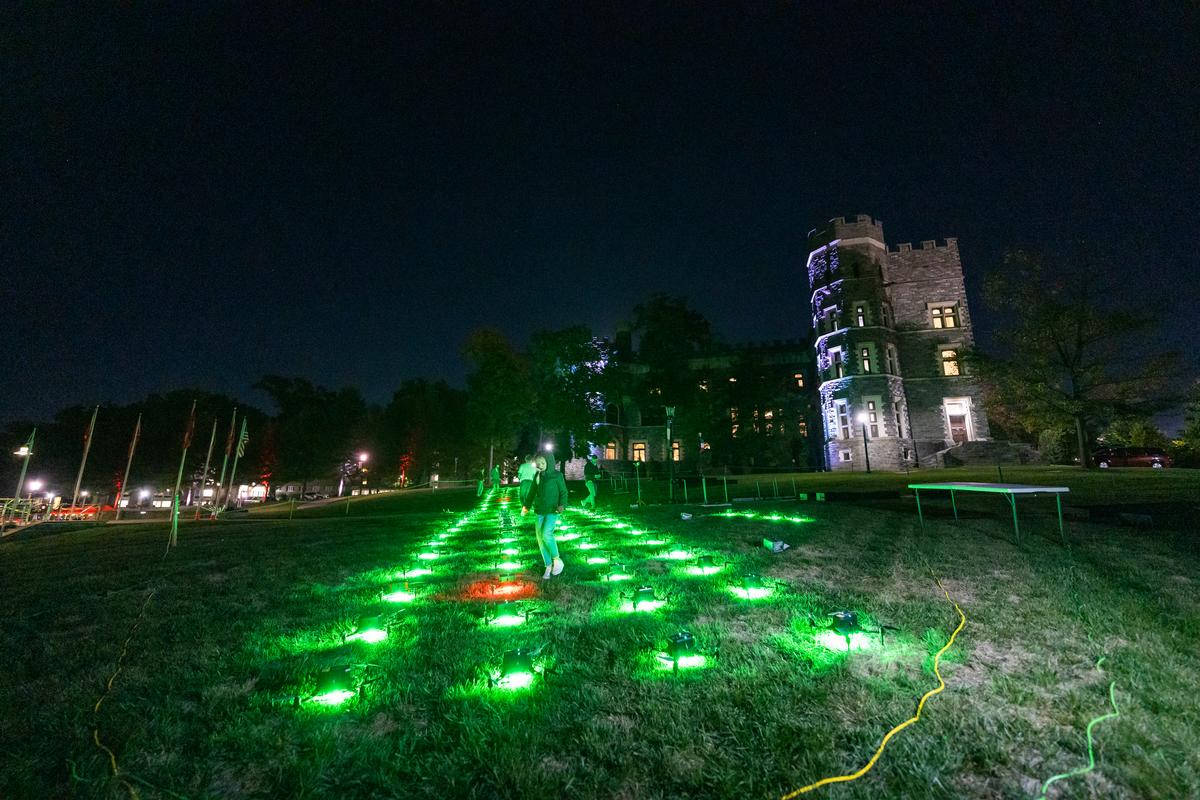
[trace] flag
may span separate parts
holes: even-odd
[[[225,457],[228,458],[231,454],[233,450],[235,426],[234,420],[231,420],[231,426],[229,430],[225,447]],[[236,418],[236,409],[233,414]]]
[[[237,447],[237,457],[240,458],[244,457],[246,445],[248,441],[247,421],[244,416]]]
[[[183,450],[189,449],[193,438],[194,433],[196,414],[195,416],[196,406],[196,401],[193,401],[193,405],[190,412],[183,442]]]

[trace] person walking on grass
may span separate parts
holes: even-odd
[[[534,463],[534,458],[531,454],[525,456],[524,461],[518,469],[519,489],[519,500],[522,506],[522,515],[526,514],[534,484],[534,479],[537,474],[537,469]]]
[[[500,488],[501,482],[501,472],[499,464],[494,464],[491,471],[491,482],[494,489]]]
[[[602,475],[602,471],[598,463],[597,455],[593,454],[589,454],[584,470],[585,485],[589,494],[581,502],[581,507],[589,507],[594,510],[596,506],[597,492],[597,485]]]
[[[564,563],[560,556],[554,534],[558,518],[563,512],[568,500],[567,487],[562,473],[555,469],[553,453],[548,452],[535,458],[536,475],[530,496],[523,504],[523,514],[531,507],[535,514],[535,534],[545,567],[543,581],[558,575],[564,570]]]
[[[477,497],[482,497],[484,492],[485,480],[485,468],[481,466],[478,474],[477,493]]]

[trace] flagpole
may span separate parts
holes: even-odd
[[[81,483],[89,453],[93,434],[99,408],[98,404],[94,410],[85,438],[84,447],[80,466],[74,487],[71,505],[72,510],[76,508]]]
[[[238,460],[243,453],[246,441],[248,437],[247,428],[247,419],[243,415],[241,430],[239,435],[236,449],[234,453],[234,459],[230,471],[230,489],[226,496],[226,506],[228,503],[229,495],[233,490],[235,483],[235,477]]]
[[[13,519],[15,523],[17,517],[17,508],[23,491],[28,464],[33,451],[34,442],[37,428],[34,427],[29,438],[24,446],[24,454],[15,495]],[[20,455],[22,451],[18,450],[15,454]],[[0,522],[4,521],[1,515],[0,517]]]
[[[216,519],[217,515],[217,511],[221,506],[221,487],[224,486],[224,468],[228,467],[229,463],[229,452],[233,450],[233,434],[238,428],[238,407],[234,406],[233,412],[233,416],[229,418],[229,434],[226,440],[226,455],[221,460],[221,477],[218,477],[216,491],[212,497],[212,518]]]
[[[139,413],[129,448],[126,467],[122,481],[118,490],[115,507],[115,514],[114,521],[119,521],[121,514],[121,507],[120,502],[126,491],[128,481],[133,457],[140,435],[142,415],[143,414]]]
[[[177,536],[179,516],[179,495],[184,467],[194,428],[196,401],[195,399],[188,420],[188,425],[185,435],[179,468],[172,498],[172,511],[171,528],[168,547],[177,546]]]
[[[214,417],[210,441],[201,477],[199,502],[197,504],[194,519],[199,520],[200,518],[206,481],[217,429],[218,420]]]

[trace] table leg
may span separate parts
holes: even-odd
[[[924,532],[925,528],[922,509],[920,501],[919,488],[913,491],[915,491],[918,513],[922,532]]]
[[[951,488],[950,494],[955,521],[958,522],[959,518],[957,510],[955,495],[955,491]]]
[[[1061,501],[1061,494],[1055,494],[1056,498],[1058,521],[1060,533],[1060,537],[1064,545],[1066,545],[1065,532],[1064,532],[1062,508]]]

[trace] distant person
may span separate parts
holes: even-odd
[[[565,480],[560,472],[555,469],[553,453],[548,452],[535,458],[536,472],[532,494],[523,507],[524,512],[532,505],[535,516],[535,534],[545,567],[543,581],[558,575],[564,570],[564,562],[560,557],[554,534],[558,516],[562,514],[569,498]]]
[[[537,474],[537,468],[534,463],[534,456],[531,454],[525,456],[524,461],[518,469],[519,489],[519,500],[522,506],[522,516],[527,512],[527,507],[530,503],[531,494],[533,490],[535,477]]]
[[[584,467],[584,471],[585,485],[589,494],[581,502],[581,507],[589,507],[594,510],[596,506],[597,492],[597,485],[602,476],[602,471],[599,465],[596,455],[590,454]]]
[[[484,493],[485,481],[485,468],[481,466],[478,473],[477,493],[477,497],[481,497]]]
[[[492,468],[491,473],[491,481],[493,488],[499,488],[501,484],[501,472],[499,464],[495,464]]]

